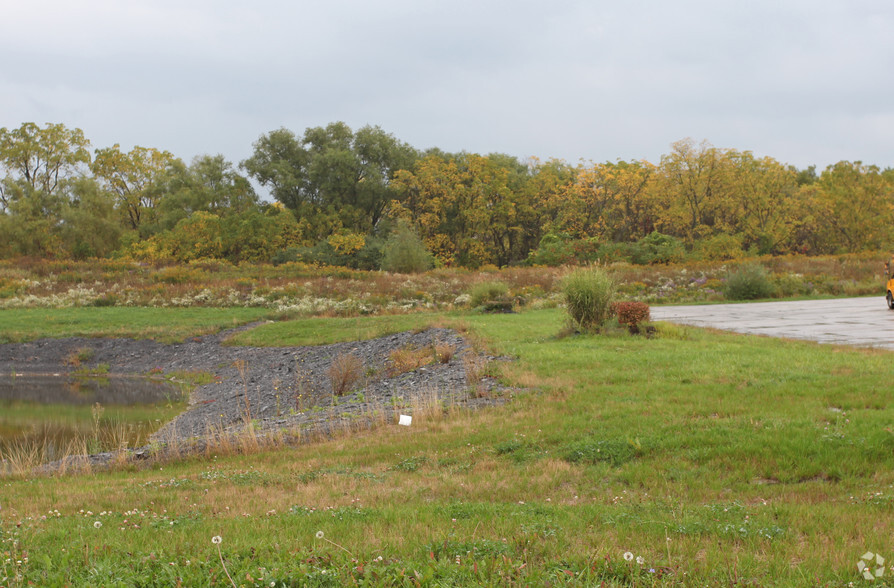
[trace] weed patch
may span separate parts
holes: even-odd
[[[566,445],[561,452],[562,458],[571,463],[586,464],[591,465],[601,463],[607,463],[613,466],[617,467],[642,456],[645,454],[642,444],[638,439],[586,439]]]
[[[429,462],[428,458],[424,456],[417,456],[405,459],[393,465],[390,469],[394,471],[409,472],[414,472],[418,470]]]
[[[426,549],[431,553],[434,559],[444,559],[461,562],[466,559],[474,561],[511,554],[513,550],[509,545],[503,542],[485,539],[470,541],[461,541],[448,539],[440,542],[434,542],[426,545]]]

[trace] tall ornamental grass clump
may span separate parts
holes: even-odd
[[[727,278],[724,293],[728,300],[751,300],[771,297],[774,293],[775,289],[768,276],[768,272],[763,266],[756,264],[747,264],[739,267],[735,270],[730,272]]]
[[[573,326],[582,331],[594,331],[599,329],[610,317],[612,313],[612,304],[616,289],[616,285],[612,277],[602,270],[597,268],[577,270],[568,275],[563,282],[562,289],[565,302]]]

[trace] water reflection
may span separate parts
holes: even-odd
[[[0,378],[0,401],[22,401],[49,404],[91,405],[98,402],[104,406],[115,405],[156,404],[180,397],[180,390],[163,380],[129,376],[118,376],[86,377],[55,374],[8,374]]]
[[[179,388],[165,381],[138,377],[107,376],[101,377],[81,377],[53,374],[7,374],[0,377],[0,460],[19,460],[26,456],[29,462],[44,462],[56,460],[66,455],[81,453],[94,453],[144,445],[151,433],[182,410],[186,402]]]

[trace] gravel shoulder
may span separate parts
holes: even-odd
[[[212,431],[215,435],[238,434],[249,422],[258,434],[282,432],[326,434],[336,427],[352,426],[367,427],[376,422],[392,422],[397,413],[412,415],[413,407],[440,405],[474,408],[501,403],[505,396],[497,380],[486,375],[470,383],[466,368],[505,358],[478,355],[457,331],[435,327],[419,332],[405,332],[370,340],[305,347],[238,347],[224,344],[233,333],[257,326],[250,325],[175,344],[162,344],[151,340],[78,338],[43,339],[26,343],[0,345],[0,371],[26,373],[64,373],[73,369],[66,361],[84,347],[92,350],[92,356],[86,367],[107,363],[110,375],[187,372],[210,372],[214,382],[193,388],[187,409],[152,436],[155,444],[201,447]],[[404,373],[394,373],[389,356],[395,350],[431,348],[435,343],[453,350],[449,361],[431,363]],[[351,392],[335,397],[328,372],[335,359],[350,353],[362,362],[361,377]],[[133,452],[138,456],[149,451],[145,447]],[[102,463],[103,457],[92,457],[93,464]]]

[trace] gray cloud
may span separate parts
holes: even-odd
[[[235,162],[247,157],[257,136],[283,125],[296,131],[341,119],[354,127],[374,123],[417,147],[558,157],[569,160],[659,159],[672,142],[690,136],[723,147],[746,149],[800,166],[849,159],[894,166],[892,79],[894,7],[882,1],[793,1],[711,2],[706,0],[609,2],[516,2],[340,1],[321,3],[202,1],[81,1],[35,0],[8,8],[0,24],[0,126],[17,126],[25,121],[58,122],[82,128],[95,146],[139,144],[167,149],[187,160],[198,154],[220,152]]]

